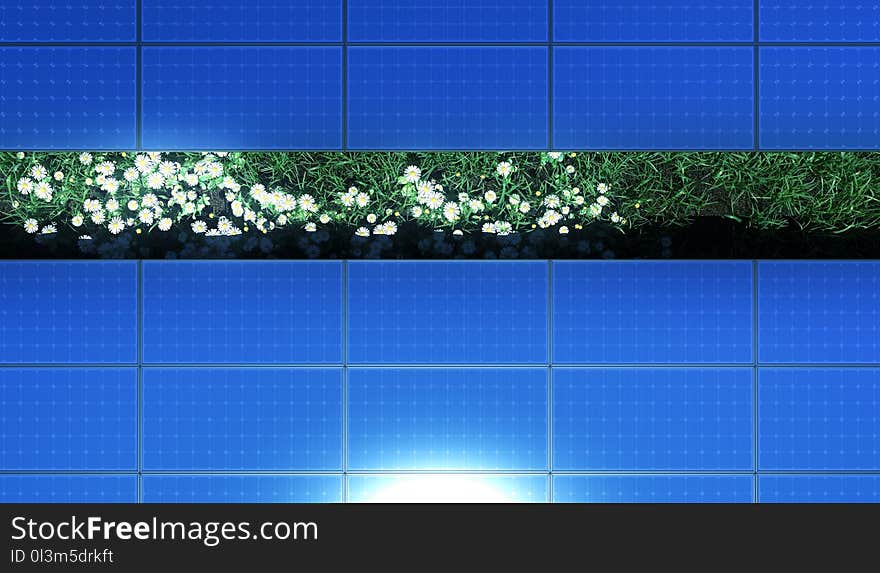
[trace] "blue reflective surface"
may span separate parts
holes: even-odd
[[[753,501],[753,477],[748,475],[581,475],[553,475],[553,502],[589,503],[747,503]]]
[[[351,469],[394,470],[398,469],[441,470],[534,470],[547,468],[547,369],[439,369],[368,369],[350,368],[348,374],[348,462]]]
[[[553,368],[553,470],[748,470],[753,468],[752,370],[747,368],[735,369],[683,368],[597,369]]]
[[[542,475],[503,475],[443,474],[423,475],[357,475],[348,477],[348,502],[385,503],[429,502],[438,503],[508,503],[547,502],[548,478]]]
[[[244,368],[235,369],[151,368],[143,371],[143,463],[147,470],[255,470],[342,469],[342,369],[304,369]]]
[[[0,470],[135,470],[137,463],[137,371],[133,368],[29,368],[0,368]]]
[[[137,475],[38,475],[0,475],[0,503],[133,503],[137,501]]]
[[[337,503],[342,501],[342,476],[314,475],[310,476],[272,475],[149,475],[144,477],[143,486],[143,497],[145,503]]]
[[[874,475],[764,475],[759,477],[759,502],[791,503],[880,503],[880,476]]]

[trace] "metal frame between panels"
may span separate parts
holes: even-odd
[[[798,369],[824,367],[836,369],[880,368],[880,364],[862,363],[761,363],[759,353],[759,261],[751,260],[752,332],[752,360],[748,363],[582,363],[564,364],[565,369],[625,369],[640,368],[661,369],[686,368],[737,369],[752,368],[752,468],[735,470],[620,470],[554,471],[553,448],[554,398],[553,377],[555,365],[553,361],[554,261],[548,260],[546,264],[546,329],[547,354],[545,363],[525,364],[495,364],[477,363],[437,364],[391,363],[349,364],[349,261],[341,261],[342,301],[342,345],[341,362],[316,364],[308,363],[256,364],[236,363],[161,364],[144,363],[143,352],[144,308],[143,261],[136,261],[137,317],[137,357],[134,363],[0,363],[0,369],[40,368],[49,369],[102,368],[129,368],[137,370],[137,462],[131,470],[108,471],[100,470],[18,470],[0,469],[0,475],[133,475],[137,477],[137,502],[144,501],[143,476],[157,475],[296,476],[338,476],[341,480],[342,501],[349,501],[349,477],[354,476],[448,475],[515,476],[546,476],[548,501],[555,501],[553,476],[751,476],[753,481],[752,502],[760,502],[760,476],[779,475],[818,476],[825,475],[849,475],[880,476],[880,470],[762,470],[759,465],[759,371],[765,367]],[[146,369],[169,368],[234,368],[258,370],[262,368],[291,368],[342,369],[342,423],[341,465],[338,471],[293,469],[289,470],[170,470],[144,469],[144,399],[143,374]],[[547,396],[546,468],[491,470],[350,470],[348,459],[349,431],[349,406],[348,377],[350,367],[369,369],[374,368],[415,369],[421,368],[532,369],[546,368]],[[518,261],[495,261],[491,264],[517,264]],[[260,261],[239,261],[246,264],[260,264]],[[584,264],[601,264],[601,261],[584,261]],[[424,261],[427,265],[443,261]],[[369,264],[386,264],[383,260]]]

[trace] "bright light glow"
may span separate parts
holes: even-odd
[[[515,501],[494,487],[491,481],[477,477],[454,475],[447,476],[402,476],[395,478],[391,484],[381,489],[367,501],[377,503],[503,503]]]

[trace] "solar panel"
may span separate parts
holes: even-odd
[[[137,370],[133,368],[0,368],[0,441],[0,470],[135,470],[137,465]]]
[[[743,47],[631,47],[559,47],[554,49],[554,145],[561,149],[749,149],[754,145],[754,118],[753,49]]]
[[[748,503],[753,501],[753,476],[749,475],[553,475],[553,501],[561,503]]]
[[[759,358],[762,363],[870,363],[880,361],[880,263],[870,262],[803,261],[799,262],[768,262],[759,263],[758,286],[759,329],[758,334]]]
[[[0,42],[115,42],[134,41],[136,36],[136,0],[27,0],[4,0],[0,28]]]
[[[548,498],[548,478],[543,475],[497,475],[459,474],[437,474],[433,475],[352,475],[348,477],[348,501],[362,503],[382,503],[425,502],[426,499],[436,503],[445,502],[517,503],[538,502],[546,502]]]
[[[370,46],[348,48],[348,146],[352,149],[468,149],[545,149],[548,144],[548,56],[546,47],[382,47]]]
[[[337,503],[342,501],[343,482],[341,476],[320,475],[148,475],[143,477],[143,498],[145,503]]]
[[[753,41],[754,0],[632,0],[616,2],[605,0],[553,0],[555,33],[553,38],[558,42],[747,42]]]
[[[0,47],[0,149],[127,149],[136,146],[136,49],[129,47]]]
[[[342,281],[341,264],[337,262],[219,261],[160,262],[144,261],[143,266],[144,362],[156,363],[342,363]]]
[[[784,368],[761,368],[758,375],[759,447],[759,468],[767,470],[880,470],[880,451],[876,445],[880,430],[880,369]]]
[[[143,146],[154,149],[337,149],[341,144],[342,53],[338,47],[296,46],[272,47],[149,47],[143,49]]]
[[[300,0],[290,1],[268,0],[211,0],[207,2],[196,0],[142,0],[143,37],[145,41],[172,42],[337,42],[342,39],[342,0]]]
[[[137,355],[137,277],[136,263],[132,261],[114,262],[57,261],[31,262],[0,261],[0,363],[135,363]]]
[[[759,501],[767,503],[880,503],[880,476],[874,475],[761,475],[759,479]]]
[[[342,461],[342,369],[309,368],[305,369],[245,368],[230,369],[212,368],[146,368],[143,372],[143,467],[150,470],[340,470]]]
[[[753,290],[751,264],[746,262],[594,262],[558,261],[553,263],[553,363],[752,363]]]
[[[412,42],[416,43],[435,42],[546,42],[548,38],[548,0],[348,0],[348,39],[352,42]]]
[[[348,265],[348,361],[352,363],[545,363],[547,359],[547,262],[455,262],[352,262]]]
[[[880,41],[880,4],[863,0],[837,0],[833,2],[804,0],[760,0],[760,40],[765,41],[788,42],[875,42]]]
[[[751,470],[753,466],[752,370],[747,368],[635,368],[595,369],[553,368],[553,470]]]
[[[348,466],[356,470],[547,470],[547,370],[543,368],[491,369],[487,368],[460,369],[422,368],[391,369],[381,368],[348,368]]]
[[[766,149],[875,149],[880,138],[880,47],[765,47],[760,50],[760,71],[760,146]]]
[[[36,474],[22,475],[0,475],[0,503],[135,503],[137,499],[137,475],[68,475],[58,474],[40,475]]]

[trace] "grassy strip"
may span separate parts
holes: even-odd
[[[280,188],[296,195],[309,192],[320,205],[333,205],[334,224],[360,225],[363,213],[349,212],[339,206],[339,195],[351,187],[373,191],[372,213],[399,212],[401,220],[411,219],[412,193],[402,193],[401,175],[410,164],[421,168],[421,179],[440,182],[449,201],[463,193],[482,198],[487,191],[496,191],[502,198],[516,195],[537,205],[542,198],[581,188],[587,196],[586,208],[596,196],[596,185],[606,182],[612,209],[627,222],[621,227],[658,226],[684,226],[700,216],[724,216],[762,230],[789,228],[837,233],[855,229],[877,229],[880,225],[880,153],[581,153],[550,157],[545,153],[478,153],[235,153],[228,156],[227,170],[245,189],[260,182],[268,189]],[[18,226],[38,208],[41,225],[56,217],[60,228],[92,190],[80,182],[94,175],[94,164],[107,159],[118,161],[121,154],[95,154],[91,166],[80,164],[77,153],[29,154],[0,153],[0,180],[6,188],[0,195],[0,216]],[[65,194],[62,201],[53,201],[51,207],[31,200],[21,202],[15,184],[37,162],[50,172],[63,171],[65,182],[53,184]],[[202,154],[163,154],[163,158],[184,163],[198,161]],[[513,221],[514,230],[528,230],[537,218],[537,213]],[[500,162],[509,162],[516,170],[510,177],[500,177],[496,171]],[[461,228],[440,219],[432,224],[444,228]],[[585,225],[592,221],[585,215],[576,220]]]

